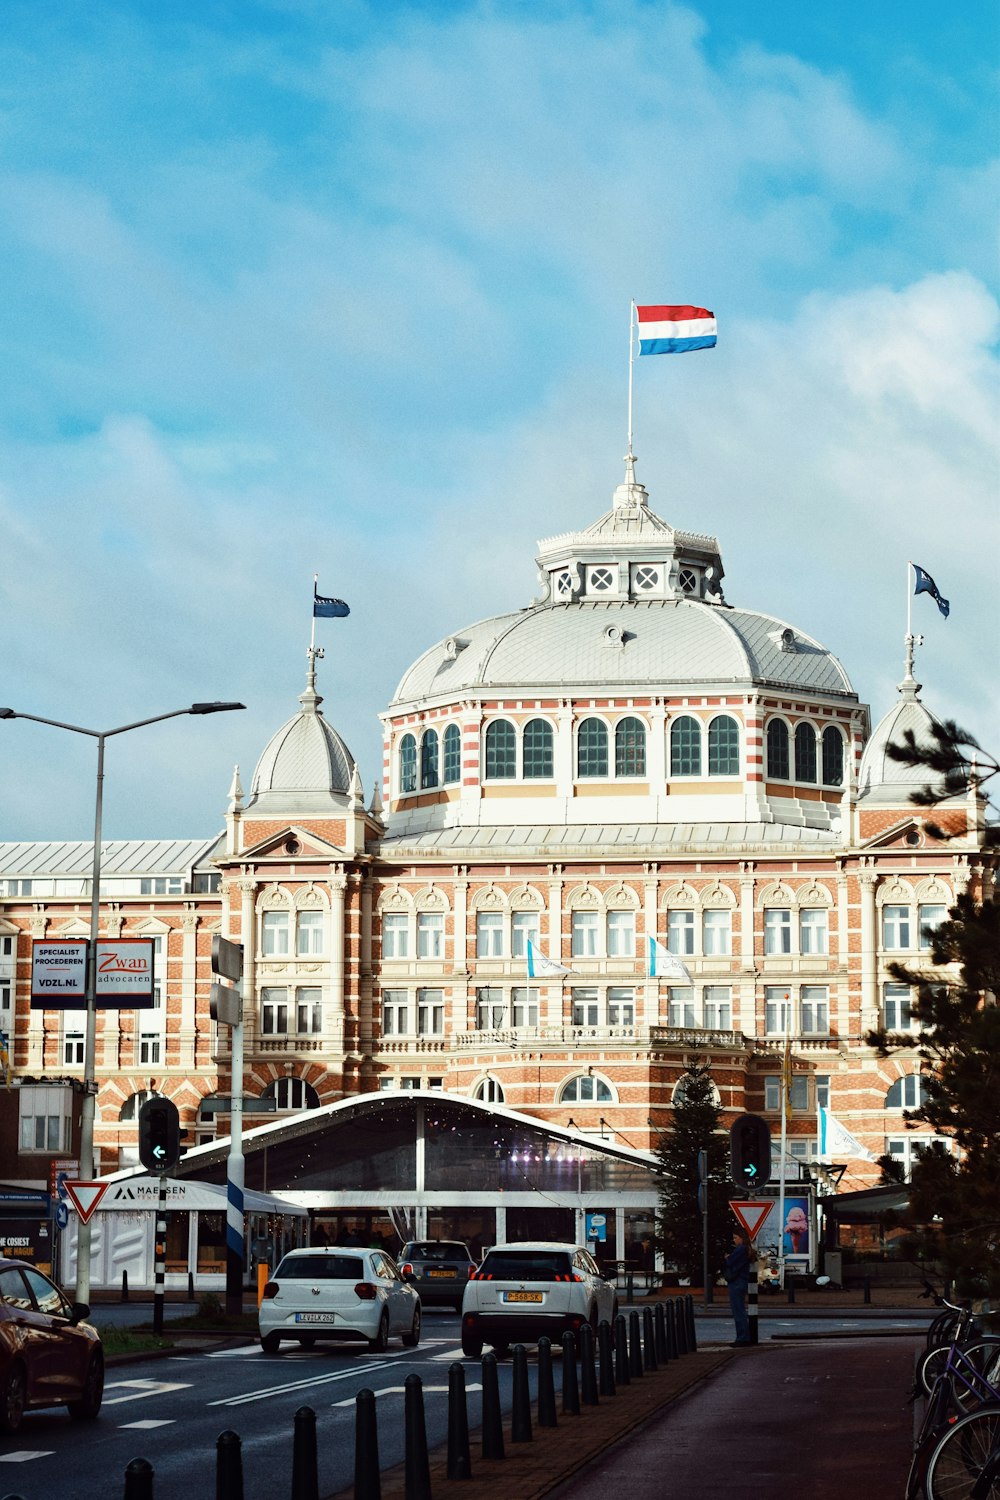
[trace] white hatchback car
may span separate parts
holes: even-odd
[[[379,1249],[317,1248],[289,1250],[265,1286],[259,1310],[260,1345],[266,1353],[277,1353],[283,1339],[308,1347],[318,1340],[366,1340],[371,1351],[384,1352],[391,1335],[400,1335],[405,1346],[414,1347],[419,1343],[421,1328],[421,1305],[419,1295],[403,1280],[393,1259]]]
[[[614,1287],[606,1280],[589,1251],[583,1247],[559,1242],[520,1242],[493,1246],[467,1284],[462,1305],[462,1346],[464,1355],[477,1358],[487,1342],[502,1356],[513,1342],[535,1342],[544,1335],[558,1341],[566,1331],[575,1332],[586,1322],[595,1332],[601,1320],[614,1321],[618,1305]]]

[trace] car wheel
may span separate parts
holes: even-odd
[[[0,1390],[0,1431],[13,1434],[19,1430],[23,1417],[26,1399],[26,1380],[24,1368],[19,1364],[15,1364],[11,1368]]]
[[[402,1342],[404,1346],[411,1348],[415,1347],[419,1344],[421,1332],[421,1312],[418,1306],[414,1311],[412,1324],[410,1333],[402,1335]]]
[[[280,1347],[281,1339],[279,1334],[275,1332],[271,1332],[261,1336],[260,1341],[261,1347],[264,1353],[271,1355],[278,1353]]]
[[[316,1335],[308,1334],[310,1335],[300,1335],[299,1340],[300,1346],[306,1349],[310,1349],[314,1347],[316,1342]]]
[[[67,1404],[70,1417],[76,1420],[90,1420],[96,1418],[101,1408],[104,1384],[104,1360],[102,1352],[98,1350],[91,1356],[80,1398]]]
[[[387,1313],[383,1312],[376,1336],[367,1342],[370,1352],[383,1353],[387,1350],[389,1337],[389,1322]]]
[[[493,1351],[495,1356],[498,1361],[508,1358],[510,1354],[510,1345],[507,1343],[498,1343],[493,1345]]]
[[[462,1337],[462,1349],[465,1356],[471,1358],[481,1358],[483,1347],[483,1338],[479,1335],[467,1330],[463,1330]]]

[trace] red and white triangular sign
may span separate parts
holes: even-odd
[[[774,1208],[775,1199],[765,1200],[731,1200],[729,1205],[742,1226],[747,1232],[751,1240],[754,1240]]]
[[[76,1210],[81,1223],[87,1223],[99,1205],[110,1184],[109,1179],[101,1181],[65,1180],[63,1184],[65,1190]]]

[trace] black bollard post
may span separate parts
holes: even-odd
[[[595,1345],[593,1331],[588,1322],[584,1323],[579,1330],[580,1356],[580,1388],[582,1405],[594,1406],[599,1403],[595,1357]]]
[[[643,1374],[643,1362],[641,1345],[640,1322],[638,1311],[633,1309],[628,1315],[629,1340],[629,1373],[632,1378],[641,1378]]]
[[[404,1482],[405,1500],[431,1500],[430,1474],[421,1376],[414,1373],[407,1376],[404,1382]]]
[[[187,1296],[188,1300],[193,1302],[195,1299],[194,1276],[193,1271],[189,1270],[187,1274]]]
[[[576,1361],[576,1342],[574,1336],[570,1331],[562,1336],[562,1408],[564,1413],[579,1415],[581,1409],[580,1404]]]
[[[657,1302],[654,1311],[654,1339],[656,1356],[658,1363],[666,1364],[668,1360],[665,1310],[663,1302]]]
[[[643,1364],[645,1372],[654,1371],[658,1368],[654,1341],[655,1335],[652,1309],[646,1306],[642,1313],[643,1339]]]
[[[697,1339],[695,1319],[695,1308],[693,1296],[689,1295],[686,1299],[688,1352],[697,1352]]]
[[[863,1282],[863,1303],[868,1306],[871,1302],[871,1276],[865,1276]]]
[[[127,1466],[124,1472],[124,1483],[123,1500],[154,1500],[154,1491],[153,1487],[154,1471],[153,1466],[143,1458],[135,1458]],[[5,1500],[17,1500],[17,1497],[5,1497]]]
[[[626,1302],[630,1305],[634,1303],[634,1277],[633,1273],[630,1269],[626,1275]]]
[[[512,1406],[511,1439],[512,1443],[523,1443],[532,1441],[531,1397],[528,1377],[527,1356],[525,1345],[519,1343],[514,1345],[512,1353]]]
[[[496,1355],[491,1352],[482,1357],[482,1458],[487,1459],[504,1459],[505,1455]]]
[[[241,1449],[241,1440],[238,1434],[231,1430],[226,1430],[217,1438],[216,1500],[244,1500],[244,1494]]]
[[[627,1326],[624,1314],[619,1314],[615,1320],[614,1332],[615,1350],[615,1377],[617,1385],[621,1386],[630,1384]]]
[[[453,1362],[449,1368],[447,1460],[447,1479],[452,1480],[463,1480],[471,1478],[471,1459],[464,1368],[460,1362]]]
[[[357,1392],[356,1404],[354,1500],[381,1500],[380,1471],[375,1394],[369,1387]]]
[[[600,1395],[612,1396],[616,1394],[613,1349],[613,1336],[610,1323],[603,1319],[598,1326],[598,1343],[600,1363],[599,1390]]]
[[[296,1412],[294,1417],[291,1492],[290,1500],[319,1500],[317,1440],[316,1431],[316,1413],[310,1406],[301,1406]]]
[[[682,1299],[678,1299],[674,1306],[674,1326],[678,1355],[683,1356],[688,1352],[687,1335],[687,1329],[684,1304]]]
[[[126,1303],[129,1299],[128,1273],[127,1269],[123,1269],[122,1276],[122,1282],[121,1301]]]
[[[557,1417],[551,1349],[551,1340],[543,1334],[538,1341],[538,1424],[540,1428],[553,1428],[557,1426]]]

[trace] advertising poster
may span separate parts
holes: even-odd
[[[96,1003],[99,1008],[152,1008],[154,1003],[153,940],[145,938],[100,939],[97,944],[96,985]]]
[[[86,939],[68,939],[61,941],[35,940],[32,945],[31,1009],[85,1009],[87,955],[88,944]]]
[[[810,1194],[789,1192],[784,1201],[784,1218],[779,1220],[778,1203],[758,1234],[755,1246],[760,1257],[766,1260],[777,1260],[780,1244],[785,1261],[799,1263],[804,1269],[812,1262],[814,1229]]]

